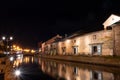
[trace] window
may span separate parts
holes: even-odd
[[[78,46],[74,46],[72,47],[73,49],[73,53],[76,54],[78,53]]]
[[[94,53],[99,52],[97,50],[97,46],[93,46],[93,51]]]
[[[78,68],[76,67],[73,68],[73,73],[77,75],[78,73]]]
[[[93,79],[98,80],[98,74],[99,73],[95,72],[93,74]]]
[[[106,29],[107,30],[112,30],[112,27],[111,26],[107,26]]]
[[[92,78],[91,76],[92,79],[90,80],[102,80],[102,73],[98,71],[92,71]]]
[[[92,44],[90,50],[93,55],[101,55],[102,53],[102,44]]]
[[[93,40],[97,39],[96,38],[96,35],[93,35]]]
[[[74,43],[76,43],[76,40],[74,40]]]
[[[66,51],[66,47],[62,47],[62,52],[64,55]]]

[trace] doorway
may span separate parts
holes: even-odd
[[[102,46],[103,45],[99,44],[94,45],[96,44],[90,46],[91,48],[91,54],[94,55],[101,55],[102,53]]]

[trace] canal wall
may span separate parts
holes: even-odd
[[[115,67],[120,67],[120,57],[106,56],[54,56],[46,55],[42,55],[41,58],[46,58],[50,59],[61,60],[73,62],[78,62],[87,64],[91,64],[104,66]]]

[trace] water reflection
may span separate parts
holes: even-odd
[[[14,60],[13,65],[13,67],[18,67],[23,61],[23,54],[19,54],[15,56],[16,60]],[[10,59],[12,57],[11,55]]]
[[[86,69],[81,68],[76,66],[72,66],[69,64],[57,63],[53,61],[54,62],[52,62],[48,60],[46,61],[47,60],[43,60],[41,64],[42,67],[41,68],[43,72],[47,73],[52,76],[56,78],[58,80],[119,80],[120,78],[118,79],[113,78],[115,77],[113,73],[103,71],[97,70],[91,70],[86,68]]]
[[[9,70],[9,75],[12,76],[11,79],[6,78],[5,80],[15,80],[16,78],[14,74],[13,74],[16,69],[22,70],[21,71],[21,75],[18,77],[20,77],[19,80],[120,80],[120,71],[119,69],[115,70],[112,68],[107,68],[107,69],[103,67],[103,68],[91,65],[93,66],[91,67],[86,64],[74,63],[73,63],[57,61],[53,61],[52,59],[52,61],[48,59],[43,59],[36,57],[30,56],[32,57],[23,57],[14,59],[14,61],[12,61],[12,63],[10,62],[7,62],[7,65],[11,65],[6,71],[8,73]],[[5,75],[8,76],[8,74]],[[11,70],[11,74],[10,72]]]

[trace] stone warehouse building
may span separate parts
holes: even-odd
[[[43,54],[56,55],[115,55],[120,56],[120,17],[116,15],[112,14],[103,24],[104,26],[104,30],[102,30],[94,32],[82,34],[79,31],[74,33],[71,35],[64,38],[62,38],[62,37],[58,35],[43,43],[42,44],[42,52]]]

